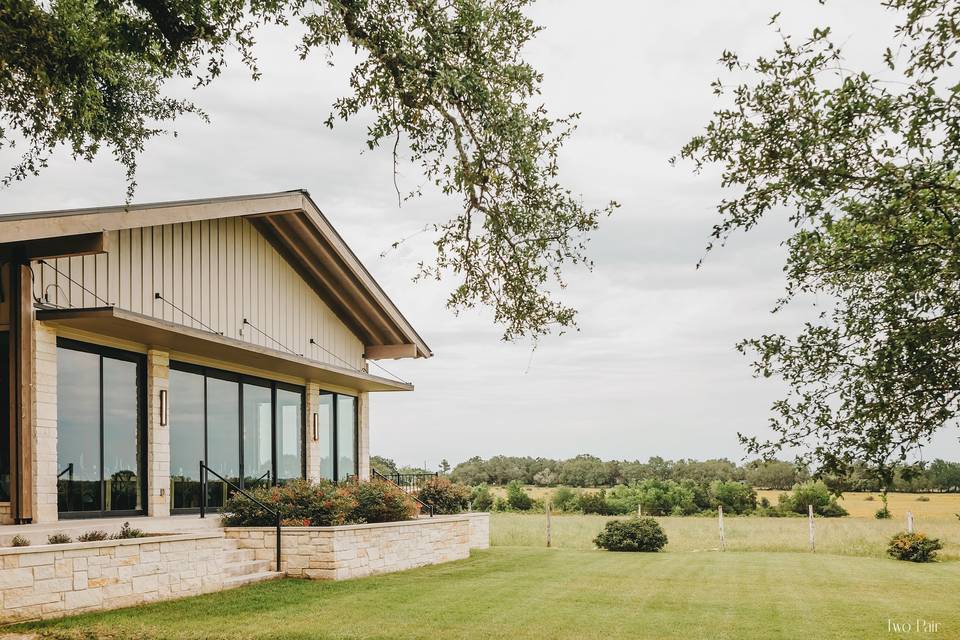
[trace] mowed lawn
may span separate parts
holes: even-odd
[[[697,553],[621,554],[587,550],[502,547],[474,553],[468,560],[379,577],[332,583],[288,579],[195,598],[85,616],[12,629],[19,632],[39,631],[43,637],[129,640],[163,638],[224,639],[423,638],[506,639],[710,639],[880,638],[913,637],[918,633],[889,633],[890,624],[910,622],[915,629],[918,618],[939,626],[927,637],[960,638],[960,609],[953,594],[960,593],[960,563],[913,564],[870,558],[794,553]]]

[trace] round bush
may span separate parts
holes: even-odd
[[[436,514],[455,514],[464,511],[467,507],[471,499],[471,491],[469,487],[451,482],[447,477],[438,476],[429,479],[424,482],[418,493],[419,499],[428,504],[433,506]]]
[[[660,551],[668,542],[666,534],[655,519],[647,517],[633,517],[626,520],[615,520],[607,522],[602,532],[594,539],[594,543],[600,548],[611,551],[654,552]]]
[[[927,537],[924,533],[909,533],[903,532],[897,534],[891,539],[887,551],[888,555],[899,560],[915,562],[930,562],[935,560],[936,551],[943,548],[939,539]]]

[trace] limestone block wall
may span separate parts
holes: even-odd
[[[466,514],[470,519],[470,549],[487,549],[490,545],[489,541],[490,531],[489,521],[490,519],[489,513],[485,512],[471,512]]]
[[[2,605],[0,623],[16,620],[47,618],[90,611],[115,608],[217,591],[223,587],[223,532],[208,532],[133,539],[18,548],[0,548],[0,601]]]
[[[340,580],[396,571],[467,558],[471,548],[488,546],[488,514],[463,514],[398,522],[330,527],[286,527],[282,533],[281,568],[289,576],[316,579]],[[239,548],[255,550],[256,559],[275,560],[275,529],[268,527],[226,527],[225,537],[238,540]]]

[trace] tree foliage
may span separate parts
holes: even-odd
[[[21,158],[3,179],[5,185],[41,172],[54,150],[66,144],[75,159],[92,160],[100,150],[109,150],[127,171],[129,199],[134,194],[137,158],[148,140],[165,132],[183,114],[205,115],[193,102],[167,95],[167,82],[183,78],[205,87],[224,71],[231,51],[237,51],[256,79],[255,35],[262,25],[300,23],[306,31],[295,50],[302,59],[318,51],[330,57],[337,45],[350,44],[360,57],[349,78],[350,93],[335,101],[327,126],[369,110],[375,115],[366,140],[370,149],[388,144],[396,158],[403,148],[432,184],[462,201],[459,213],[434,225],[436,260],[419,264],[419,278],[439,278],[452,273],[458,280],[447,302],[454,310],[489,305],[507,340],[574,326],[575,310],[556,300],[556,288],[563,288],[562,266],[589,263],[584,250],[587,236],[616,205],[590,209],[558,181],[558,151],[574,129],[578,114],[554,118],[539,101],[541,74],[522,59],[521,51],[540,29],[524,13],[531,0],[54,0],[11,0],[0,4],[0,146],[21,144]]]
[[[725,51],[720,62],[732,74],[749,78],[729,86],[718,80],[712,89],[727,104],[716,111],[706,130],[683,148],[680,156],[692,160],[697,170],[716,164],[722,172],[722,185],[733,192],[720,202],[711,247],[736,231],[753,229],[764,216],[785,212],[796,229],[787,240],[787,291],[775,310],[815,295],[821,308],[796,336],[772,334],[741,342],[739,349],[756,354],[755,373],[764,377],[777,376],[788,382],[789,395],[775,404],[771,424],[776,436],[771,440],[740,436],[750,452],[771,456],[786,448],[799,447],[820,472],[843,474],[858,461],[865,462],[888,487],[897,468],[944,425],[955,424],[960,396],[960,183],[956,174],[960,148],[960,96],[953,61],[960,44],[960,3],[956,0],[884,0],[881,4],[901,17],[888,49],[877,53],[881,74],[850,69],[827,27],[814,30],[811,36],[799,40],[777,28],[781,43],[773,53],[749,62]]]

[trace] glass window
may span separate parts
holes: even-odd
[[[139,428],[139,401],[137,371],[137,363],[104,357],[102,362],[103,394],[103,457],[105,488],[105,511],[129,511],[142,509],[141,498],[141,446]]]
[[[9,395],[10,375],[9,344],[9,332],[0,332],[0,501],[10,501],[10,453],[9,449],[10,435],[10,399]]]
[[[199,461],[205,457],[204,428],[204,377],[196,373],[171,369],[169,377],[169,406],[170,450],[171,454],[170,471],[172,505],[173,509],[200,508],[200,486]]]
[[[349,476],[358,474],[357,463],[357,439],[356,398],[351,396],[338,394],[336,400],[337,404],[336,413],[337,425],[336,429],[337,435],[337,472],[338,480],[346,480]]]
[[[277,465],[277,481],[279,485],[285,481],[303,477],[303,455],[304,445],[303,441],[302,392],[281,388],[276,389],[276,443]]]
[[[272,484],[273,453],[272,448],[272,394],[269,386],[243,383],[243,453],[244,487],[253,487]]]
[[[60,340],[57,354],[58,431],[57,448],[58,472],[58,510],[63,513],[91,513],[142,512],[146,486],[142,410],[142,356]]]
[[[320,393],[318,410],[320,478],[334,481],[334,441],[335,437],[334,400],[335,396],[330,393]]]
[[[97,354],[61,348],[58,352],[58,436],[57,443],[58,465],[58,509],[62,512],[101,511],[100,426],[100,358]]]
[[[207,377],[207,405],[206,409],[207,427],[207,463],[208,467],[236,485],[240,483],[240,436],[239,429],[240,421],[239,382],[211,377]],[[228,494],[228,486],[215,476],[209,476],[208,481],[208,506],[216,508],[222,506]]]

